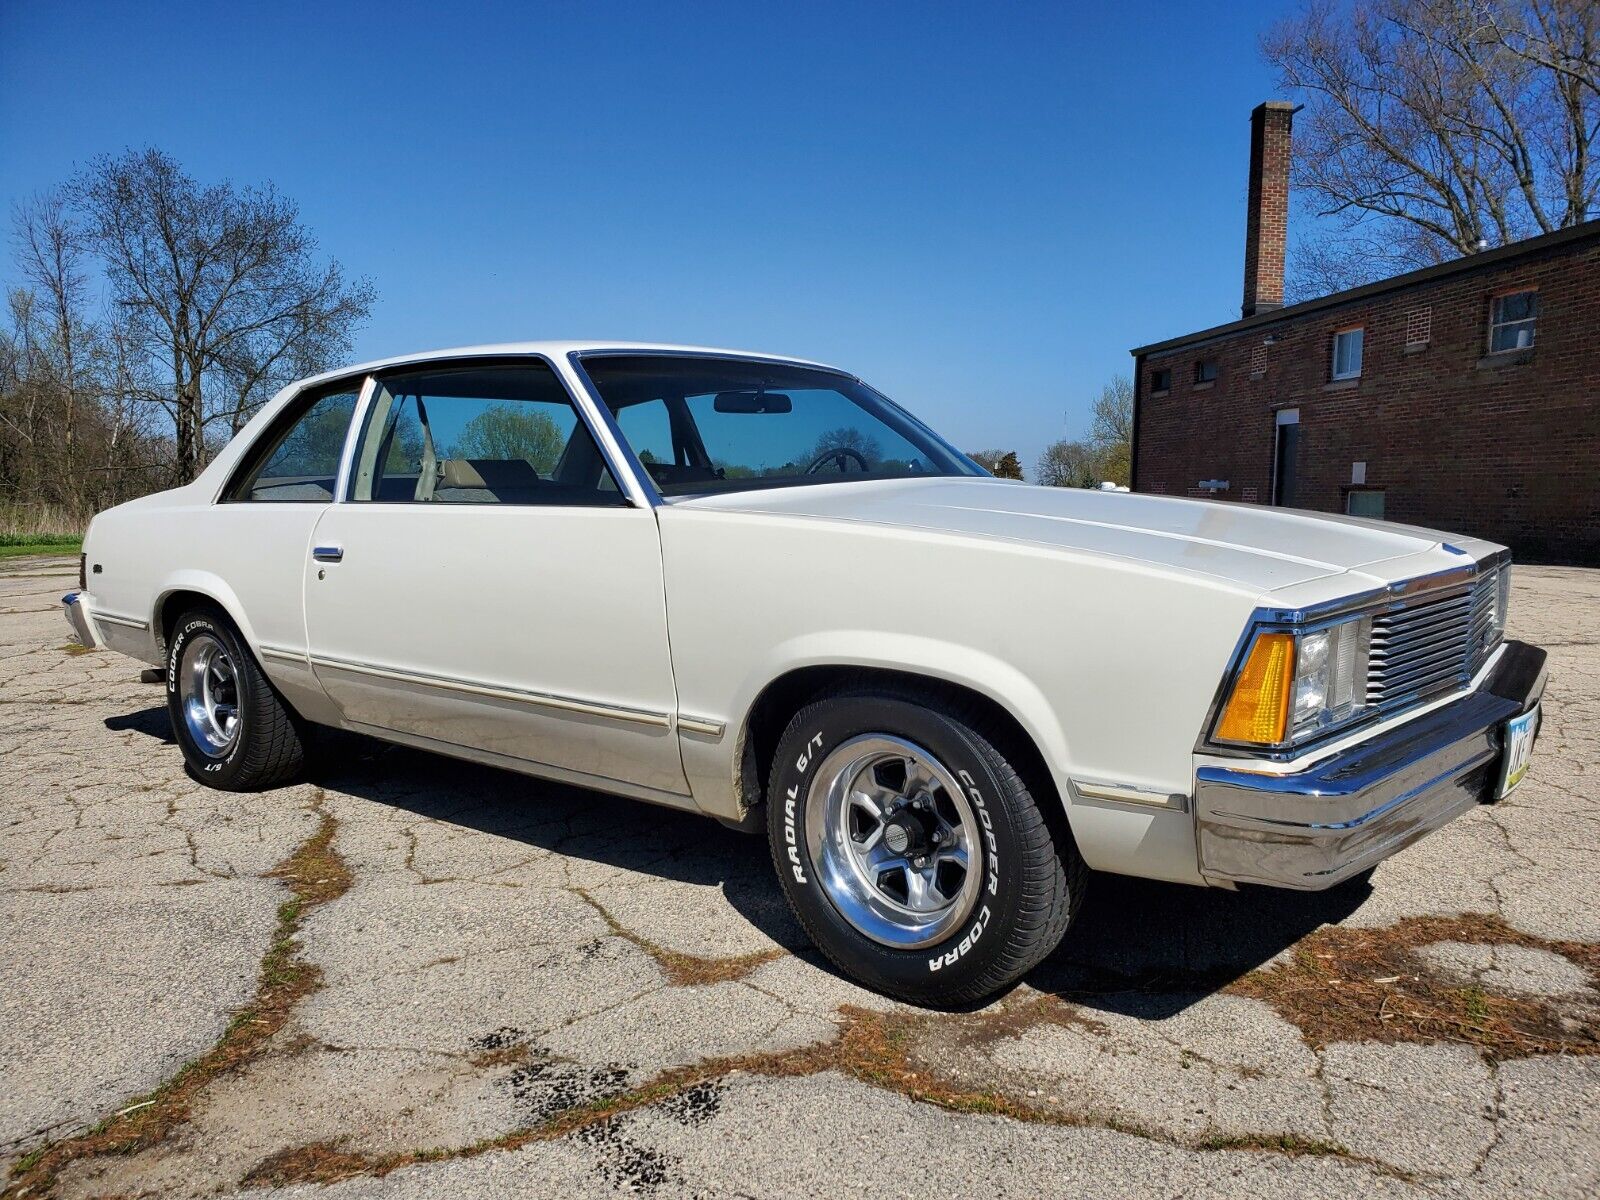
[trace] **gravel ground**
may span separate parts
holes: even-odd
[[[697,818],[333,734],[304,784],[257,796],[210,792],[184,775],[157,687],[137,683],[138,665],[109,653],[72,653],[56,603],[74,569],[63,559],[16,559],[0,568],[0,1161],[20,1173],[47,1162],[56,1194],[361,1196],[736,1195],[1114,1194],[1600,1196],[1600,957],[1600,571],[1517,567],[1511,633],[1548,646],[1553,662],[1542,737],[1528,782],[1507,803],[1477,810],[1382,866],[1367,883],[1320,895],[1208,892],[1101,876],[1065,946],[1022,986],[980,1012],[930,1015],[895,1006],[823,969],[785,910],[761,843]],[[1467,1021],[1412,1022],[1401,991],[1392,1012],[1340,1020],[1354,988],[1429,987]],[[109,1127],[163,1114],[111,1155],[72,1140],[200,1061],[171,1092]],[[327,888],[279,869],[326,828],[346,874]],[[268,953],[300,981],[275,1010],[263,1001]],[[1346,954],[1354,944],[1400,957],[1392,980]],[[1500,1018],[1522,1020],[1519,1037],[1490,1035]]]

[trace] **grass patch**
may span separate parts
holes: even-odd
[[[1321,1140],[1303,1138],[1292,1134],[1238,1134],[1234,1135],[1215,1135],[1197,1143],[1196,1148],[1210,1151],[1243,1150],[1265,1151],[1282,1154],[1292,1157],[1309,1156],[1350,1157],[1350,1151],[1339,1144]]]
[[[219,1075],[233,1071],[261,1055],[272,1037],[283,1027],[293,1007],[320,984],[320,969],[300,957],[294,940],[308,911],[342,894],[351,885],[351,874],[332,845],[338,822],[323,811],[316,831],[268,875],[287,884],[294,896],[279,907],[273,941],[260,966],[256,991],[250,1002],[237,1013],[215,1045],[156,1090],[139,1098],[83,1135],[43,1146],[17,1162],[2,1195],[7,1198],[48,1194],[60,1172],[72,1162],[97,1156],[134,1154],[160,1142],[187,1119],[200,1092]]]
[[[1305,1042],[1317,1048],[1336,1041],[1467,1043],[1498,1059],[1562,1053],[1600,1054],[1600,1029],[1589,1022],[1567,1022],[1558,1007],[1543,997],[1502,994],[1437,976],[1415,952],[1439,941],[1522,946],[1556,953],[1600,975],[1600,945],[1552,941],[1518,931],[1493,914],[1466,914],[1458,916],[1409,918],[1384,928],[1362,929],[1328,926],[1300,941],[1290,962],[1245,975],[1225,990],[1265,1002],[1300,1029]]]
[[[49,555],[69,555],[81,552],[82,544],[82,535],[60,534],[40,534],[0,533],[0,559],[28,556]]]

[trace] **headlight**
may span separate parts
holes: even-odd
[[[1371,635],[1371,618],[1363,615],[1310,630],[1259,630],[1231,681],[1226,702],[1219,713],[1213,735],[1215,741],[1273,749],[1288,748],[1361,718],[1366,710],[1366,681]]]

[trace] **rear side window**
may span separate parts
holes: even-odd
[[[332,501],[342,453],[359,392],[354,387],[321,395],[284,424],[264,435],[262,446],[236,483],[230,488],[227,498],[234,501],[324,503]]]
[[[592,438],[555,373],[543,362],[512,365],[469,365],[390,374],[378,379],[355,459],[350,492],[352,501],[387,503],[555,505],[613,505],[625,503]]]

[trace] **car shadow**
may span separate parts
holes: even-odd
[[[1026,978],[1029,985],[1084,1007],[1149,1019],[1172,1016],[1272,960],[1315,930],[1349,917],[1372,893],[1365,875],[1323,892],[1299,892],[1263,887],[1241,887],[1237,892],[1095,873],[1090,878],[1083,910],[1057,951]]]
[[[176,740],[171,725],[169,712],[165,705],[107,718],[104,722],[105,729],[115,732],[130,731],[145,734],[169,745],[176,745]]]
[[[423,817],[595,864],[717,890],[740,916],[768,938],[824,970],[838,974],[810,945],[782,896],[764,842],[701,816],[421,751],[346,732],[318,729],[304,781]],[[1263,965],[1321,926],[1339,922],[1356,910],[1371,892],[1363,877],[1320,894],[1247,887],[1234,892],[1097,874],[1090,877],[1085,906],[1058,950],[1026,977],[1027,985],[1078,1005],[1148,1019],[1172,1016]],[[170,744],[174,741],[165,705],[105,720],[107,729],[139,732]]]

